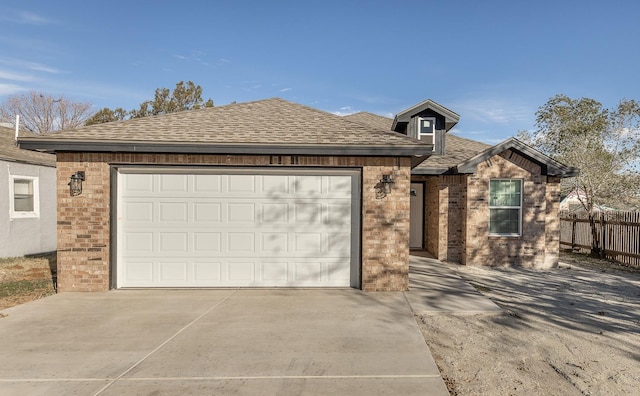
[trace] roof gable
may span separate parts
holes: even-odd
[[[19,137],[21,147],[33,149],[76,151],[158,152],[247,154],[338,155],[381,155],[400,156],[425,155],[431,153],[431,146],[391,131],[353,122],[343,117],[278,98],[264,100],[134,119],[87,126],[37,137]]]
[[[456,165],[456,173],[475,173],[477,169],[478,164],[489,159],[494,156],[508,150],[512,150],[542,167],[542,174],[553,176],[568,177],[573,177],[579,175],[579,169],[565,165],[534,149],[515,138],[511,137],[503,142],[487,149],[471,158]]]
[[[454,127],[458,123],[460,116],[456,113],[437,103],[430,99],[428,99],[407,109],[397,114],[393,121],[391,130],[398,130],[400,124],[405,124],[410,122],[412,118],[421,113],[428,111],[441,115],[445,121],[445,130],[448,131]]]

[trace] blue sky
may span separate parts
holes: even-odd
[[[190,80],[202,86],[205,99],[211,97],[216,105],[279,97],[338,114],[365,111],[390,116],[429,97],[461,115],[455,134],[494,144],[524,129],[533,129],[536,109],[559,92],[574,97],[591,97],[612,108],[621,98],[640,99],[640,2],[632,0],[530,1],[347,1],[240,1],[94,1],[6,0],[0,3],[0,101],[17,92],[33,90],[93,103],[96,110],[105,107],[131,109],[152,96],[157,87],[173,88],[178,81]]]

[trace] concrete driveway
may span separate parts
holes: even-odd
[[[40,395],[219,394],[350,394],[449,395],[415,321],[405,295],[401,293],[365,293],[354,289],[292,290],[243,290],[120,290],[101,293],[64,293],[3,311],[4,316],[0,320],[0,394]]]

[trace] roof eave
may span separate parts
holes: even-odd
[[[412,175],[440,175],[447,174],[451,172],[451,168],[445,167],[419,167],[412,169]]]
[[[433,154],[433,145],[368,146],[364,145],[343,146],[333,145],[295,145],[273,144],[225,144],[169,142],[165,143],[133,142],[97,142],[50,140],[39,140],[20,139],[19,143],[21,148],[26,149],[53,153],[60,152],[110,152],[200,154],[270,155],[322,155],[345,156],[422,156]]]

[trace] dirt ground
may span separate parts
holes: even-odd
[[[0,310],[42,298],[55,293],[56,259],[56,253],[46,254],[28,257],[8,258],[0,258]]]
[[[437,314],[417,317],[426,341],[452,395],[640,395],[640,270],[632,271],[606,262],[563,253],[560,268],[542,271],[519,269],[497,269],[455,266],[457,273],[504,309],[503,314],[471,315]]]

